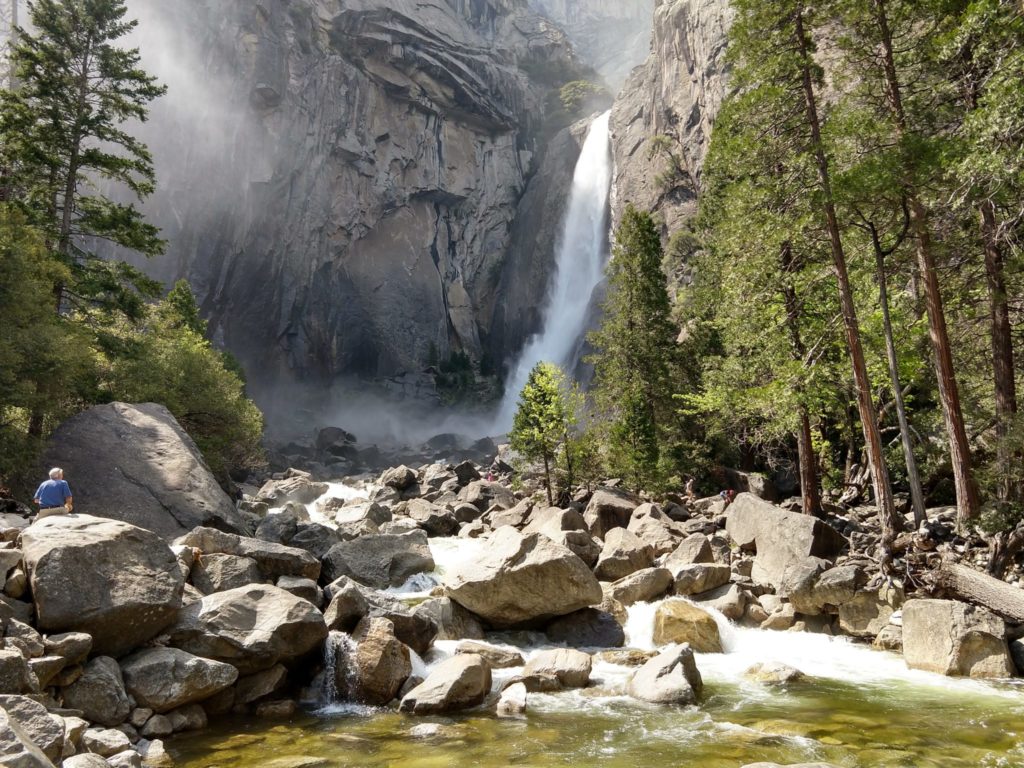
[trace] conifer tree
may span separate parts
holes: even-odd
[[[4,92],[0,101],[0,164],[7,170],[5,197],[18,203],[45,236],[48,249],[70,269],[68,279],[52,286],[57,311],[101,305],[137,317],[142,313],[143,297],[155,295],[159,286],[123,262],[99,259],[86,244],[102,240],[149,256],[164,249],[157,228],[147,223],[135,205],[114,199],[119,189],[144,199],[154,189],[154,173],[150,151],[125,129],[125,122],[146,120],[148,104],[166,90],[140,68],[139,50],[119,47],[118,42],[133,30],[138,22],[127,20],[124,0],[30,0],[28,8],[32,32],[19,28],[12,58],[20,88]]]
[[[554,477],[559,457],[563,456],[572,483],[572,435],[576,420],[577,403],[574,394],[570,389],[563,371],[556,365],[541,361],[533,368],[521,393],[509,438],[512,449],[529,461],[538,461],[542,463],[544,472],[544,482],[549,505],[554,505]]]
[[[628,205],[617,230],[613,255],[608,267],[608,291],[601,328],[589,337],[596,351],[591,360],[595,367],[595,396],[599,409],[608,422],[610,470],[626,477],[636,489],[657,482],[674,418],[672,368],[676,353],[677,330],[672,323],[666,277],[662,269],[663,253],[659,233],[650,215]]]

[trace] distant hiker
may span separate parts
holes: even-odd
[[[55,515],[69,514],[73,508],[73,498],[69,485],[63,478],[64,474],[62,468],[52,468],[49,473],[49,479],[40,485],[34,497],[34,502],[38,505],[39,509],[36,520]]]
[[[695,478],[691,477],[687,482],[685,487],[685,491],[686,497],[688,501],[696,501],[695,488]]]
[[[735,498],[735,491],[730,489],[731,490],[722,490],[719,495],[720,498],[725,501],[726,505],[727,506],[731,504]]]

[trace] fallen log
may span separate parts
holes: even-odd
[[[963,565],[944,560],[941,565],[927,576],[926,580],[935,592],[940,593],[945,597],[956,599],[987,608],[1008,621],[1017,624],[1024,623],[1024,590]]]

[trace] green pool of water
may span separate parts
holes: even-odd
[[[531,695],[529,716],[521,720],[504,720],[483,714],[438,718],[415,718],[390,712],[359,712],[300,715],[288,721],[225,721],[202,733],[179,736],[166,743],[181,768],[327,768],[394,768],[606,766],[610,768],[733,768],[757,761],[788,763],[823,761],[850,768],[905,766],[915,768],[1009,768],[1024,765],[1024,690],[926,687],[902,682],[860,685],[817,679],[774,690],[732,682],[708,682],[700,708],[670,708],[647,706],[600,688],[558,695]]]

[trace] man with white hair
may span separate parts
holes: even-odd
[[[49,473],[49,480],[43,482],[39,487],[34,498],[35,503],[40,507],[36,519],[40,519],[55,515],[69,514],[73,508],[73,499],[69,485],[63,478],[64,474],[62,468],[52,468]]]

